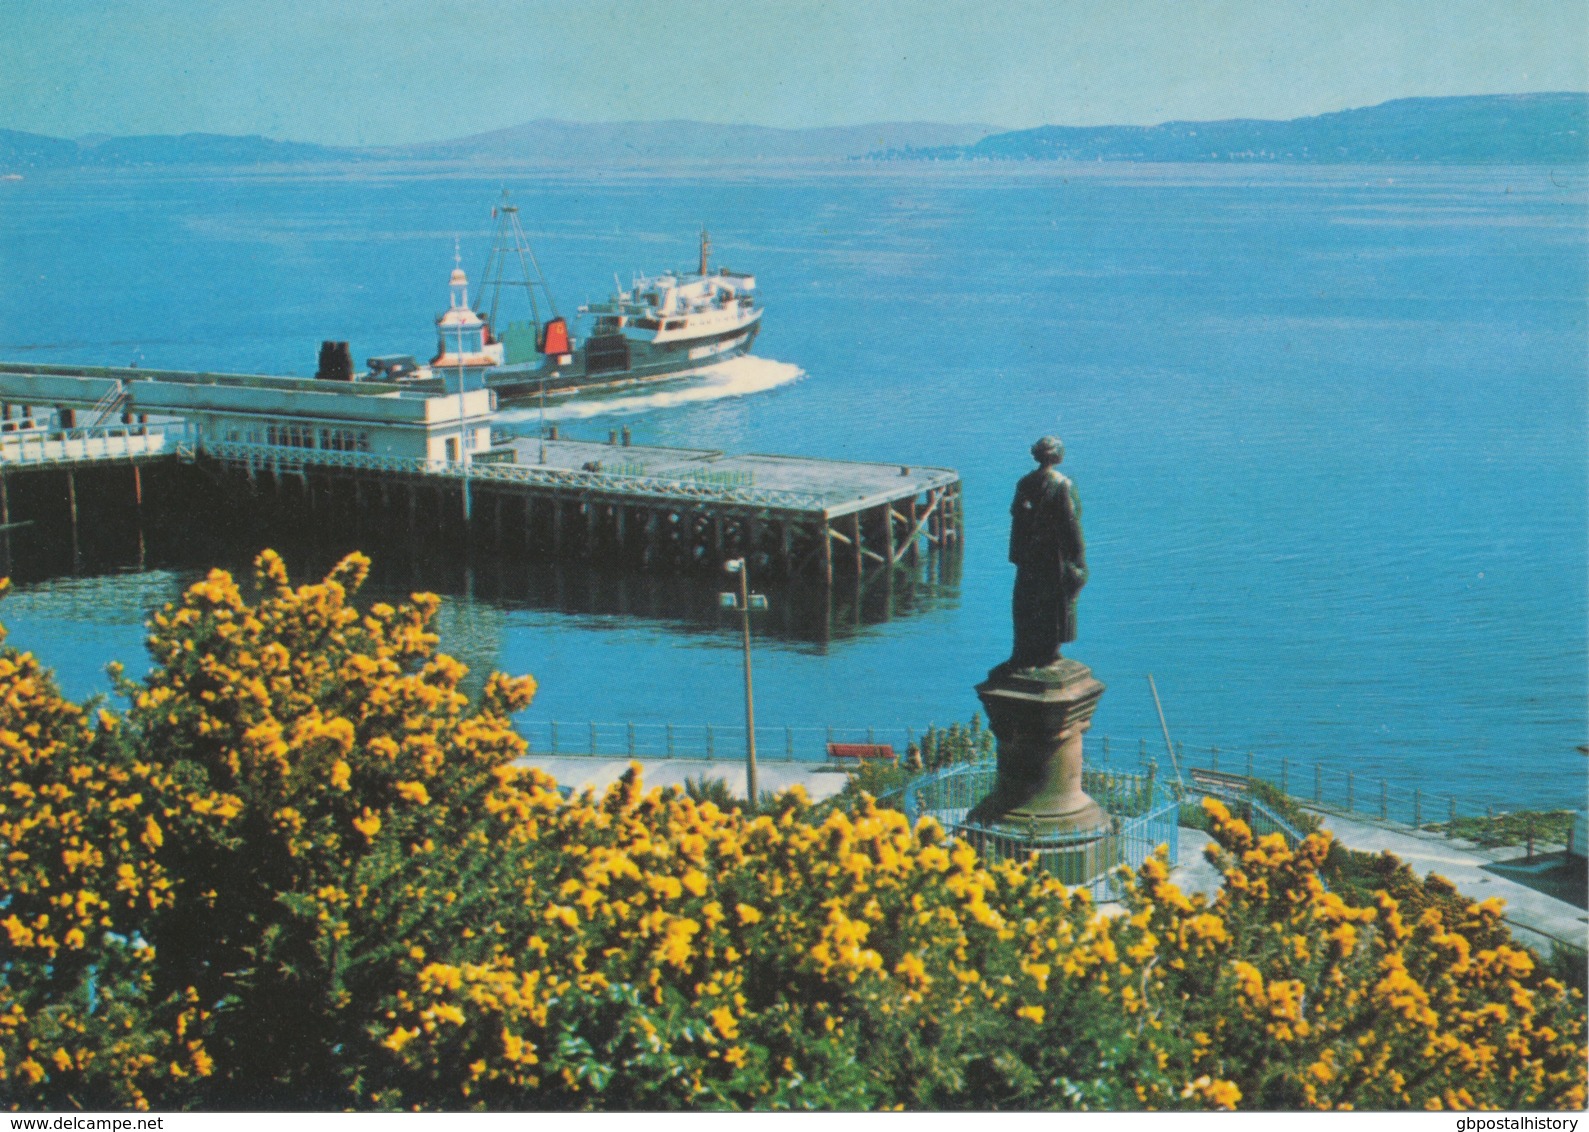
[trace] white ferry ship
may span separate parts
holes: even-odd
[[[753,275],[710,267],[711,239],[703,229],[697,270],[636,277],[627,288],[620,284],[608,300],[579,307],[580,335],[557,313],[519,223],[517,207],[503,202],[493,213],[499,219],[477,304],[470,305],[468,279],[459,262],[451,273],[451,305],[436,319],[437,354],[423,367],[406,355],[369,358],[370,377],[388,380],[440,379],[450,389],[484,386],[494,390],[502,404],[528,403],[542,397],[561,397],[668,379],[747,352],[759,329],[762,312]],[[529,301],[529,320],[501,323],[504,297],[522,286]]]

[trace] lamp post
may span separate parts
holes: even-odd
[[[745,693],[747,743],[746,748],[747,798],[749,809],[754,810],[758,797],[755,738],[755,725],[750,642],[750,610],[768,607],[764,595],[748,592],[748,566],[744,557],[725,562],[725,572],[737,574],[739,578],[739,593],[725,592],[720,594],[720,605],[724,608],[737,609],[741,616]]]
[[[469,459],[467,449],[467,436],[466,407],[464,389],[463,343],[462,326],[458,330],[459,369],[458,376],[458,401],[459,415],[458,454],[461,467],[462,507],[466,533],[466,538],[470,529],[471,517],[471,506],[469,476]]]
[[[465,372],[464,367],[464,345],[462,315],[458,315],[455,324],[457,344],[458,378],[457,396],[459,416],[458,449],[457,453],[461,472],[461,500],[466,540],[469,536],[471,527],[471,506],[467,444],[466,403],[464,389]],[[455,236],[455,269],[453,275],[453,285],[458,287],[463,279],[459,241]],[[467,289],[465,284],[453,304],[456,310],[469,311]]]

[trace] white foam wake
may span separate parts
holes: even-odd
[[[805,376],[805,371],[795,365],[749,355],[743,355],[669,378],[658,386],[643,386],[632,392],[548,403],[544,417],[548,422],[578,420],[608,415],[633,414],[760,393],[795,381]],[[535,422],[541,418],[538,407],[520,407],[499,411],[498,420],[509,424]]]

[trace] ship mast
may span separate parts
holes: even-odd
[[[554,318],[558,316],[556,307],[520,222],[518,207],[510,202],[508,191],[504,189],[501,203],[492,210],[496,223],[485,269],[482,273],[477,312],[487,323],[493,336],[500,341],[503,331],[496,320],[504,288],[523,288],[528,301],[536,338],[540,337],[542,322],[537,291]],[[516,278],[512,271],[517,266]]]
[[[709,234],[703,224],[701,231],[700,257],[699,264],[699,274],[704,277],[708,274],[708,268],[711,245]]]

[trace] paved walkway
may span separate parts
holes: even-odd
[[[1582,948],[1589,939],[1589,912],[1484,869],[1497,858],[1462,842],[1393,829],[1332,814],[1322,814],[1324,826],[1343,844],[1358,851],[1389,851],[1407,863],[1421,877],[1433,871],[1451,881],[1460,892],[1478,901],[1499,895],[1506,903],[1505,919],[1522,941],[1547,952],[1558,939]],[[524,761],[550,773],[559,783],[579,790],[588,787],[599,790],[617,780],[633,761],[641,764],[644,784],[683,786],[687,777],[722,778],[734,793],[744,796],[746,770],[742,761],[687,759],[631,759],[624,757],[531,755]],[[758,763],[758,788],[779,791],[800,782],[814,802],[830,797],[842,790],[847,775],[813,763],[770,760]],[[1199,830],[1181,829],[1174,880],[1184,891],[1216,894],[1223,880],[1202,853],[1210,838]]]
[[[1205,848],[1213,843],[1212,837],[1201,830],[1179,827],[1178,862],[1170,877],[1185,894],[1202,893],[1212,901],[1223,887],[1223,875],[1205,856]]]

